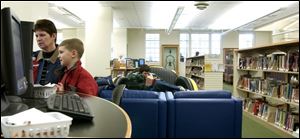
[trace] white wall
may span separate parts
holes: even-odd
[[[239,33],[234,31],[232,32],[230,32],[226,34],[221,37],[221,48],[239,48]]]
[[[123,57],[127,57],[127,29],[125,28],[115,28],[113,29],[112,38],[112,42],[113,56],[111,57],[115,58],[119,58],[122,54]]]
[[[259,32],[255,32],[254,35],[254,46],[260,46],[267,45],[272,43],[272,32],[270,31],[261,31]]]
[[[145,37],[146,33],[156,33],[160,34],[160,45],[167,44],[175,44],[179,45],[179,31],[174,31],[169,35],[163,30],[154,30],[136,29],[128,29],[127,33],[128,39],[127,37],[128,49],[128,57],[135,58],[144,58],[145,56]]]
[[[110,75],[110,71],[109,66],[110,68],[111,46],[111,39],[113,22],[112,9],[111,7],[101,7],[99,6],[90,16],[90,18],[86,20],[85,41],[86,39],[86,52],[85,50],[86,56],[86,68],[92,75],[93,76],[106,76]]]
[[[136,29],[128,29],[127,33],[128,39],[127,37],[128,48],[127,46],[128,57],[133,58],[145,58],[145,37],[146,33],[156,33],[160,34],[160,46],[166,44],[174,44],[179,45],[180,43],[180,31],[172,31],[170,35],[169,35],[163,30],[154,30]],[[183,62],[179,62],[179,75],[185,76],[185,63]],[[160,61],[159,63],[150,63],[156,65],[161,65]],[[180,60],[179,58],[178,56],[178,60]]]
[[[5,7],[10,7],[13,11],[20,19],[20,20],[31,21],[35,22],[37,19],[44,18],[48,18],[48,2],[46,1],[37,2],[33,1],[19,2],[21,1],[1,1],[1,9]]]
[[[180,42],[180,31],[174,31],[169,35],[166,34],[164,30],[155,30],[133,29],[128,29],[127,33],[128,39],[127,37],[128,48],[127,46],[128,57],[135,58],[144,58],[145,56],[145,34],[148,33],[159,33],[160,35],[160,44],[179,44]],[[223,59],[223,48],[239,48],[239,32],[235,31],[233,31],[226,34],[221,37],[221,55]],[[254,35],[254,46],[262,45],[271,43],[272,39],[271,32],[255,32]],[[179,62],[179,75],[185,76],[185,62]],[[200,31],[190,31],[186,33],[208,33],[210,32]]]
[[[127,45],[128,43],[127,50],[127,56],[131,58],[137,59],[138,58],[145,58],[145,30],[143,29],[128,29],[127,32]]]
[[[1,1],[1,9],[5,7],[10,7],[14,13],[18,16],[20,20],[25,21],[29,21],[34,22],[39,19],[44,19],[48,18],[48,2],[46,1],[34,2],[36,1],[28,1],[24,2],[16,1]],[[36,42],[35,37],[34,38],[34,42],[33,51],[40,50]]]
[[[62,29],[61,32],[62,32],[63,40],[67,39],[76,38],[80,39],[83,42],[85,50],[81,59],[82,65],[85,69],[86,67],[86,49],[85,34],[85,28],[69,28],[67,29]]]

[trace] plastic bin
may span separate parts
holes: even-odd
[[[9,116],[1,117],[1,127],[3,135],[6,138],[18,138],[22,137],[27,138],[42,138],[40,137],[47,138],[58,138],[67,137],[69,133],[70,126],[72,123],[72,118],[61,113],[57,112],[48,112],[46,114],[51,116],[58,120],[54,122],[43,123],[39,124],[30,124],[30,121],[26,124],[22,125],[12,125],[7,123],[8,119]]]
[[[33,92],[33,94],[31,94],[31,97],[36,98],[47,98],[51,95],[56,93],[56,87],[47,87],[42,86],[38,87],[34,87]]]

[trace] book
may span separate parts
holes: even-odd
[[[292,91],[292,101],[296,103],[299,103],[299,88],[294,88]]]
[[[271,123],[275,123],[276,112],[277,108],[272,106],[268,106],[267,121]]]
[[[204,64],[204,71],[207,72],[211,72],[212,70],[212,64]]]

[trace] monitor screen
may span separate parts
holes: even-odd
[[[26,21],[21,21],[22,41],[22,51],[24,67],[24,73],[26,78],[28,82],[28,88],[25,95],[21,97],[25,97],[30,96],[30,95],[33,91],[33,87],[34,83],[33,78],[33,65],[32,61],[33,45],[33,39],[34,31],[33,33],[34,26],[34,22]]]
[[[24,70],[24,66],[22,50],[22,40],[21,23],[17,16],[12,12],[10,8],[4,8],[2,9],[1,10],[1,82],[4,86],[4,91],[3,91],[1,91],[1,97],[3,96],[3,92],[7,95],[14,96],[19,96],[25,93],[27,89],[27,80],[25,76]],[[1,108],[1,113],[3,110],[1,106]],[[2,98],[1,99],[1,105],[2,103]]]
[[[141,66],[145,64],[145,59],[140,58],[139,61],[139,66]]]

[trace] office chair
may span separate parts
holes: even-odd
[[[112,94],[112,102],[118,105],[120,105],[121,97],[122,99],[123,92],[126,86],[125,84],[121,84],[117,86],[115,86],[117,87],[113,89]]]

